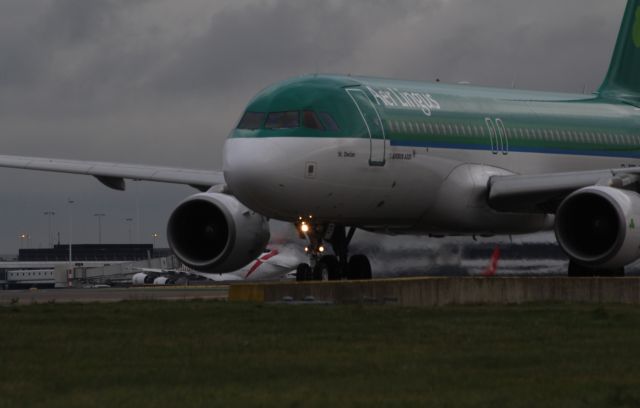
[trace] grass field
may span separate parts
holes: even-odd
[[[284,306],[192,301],[188,302],[130,302],[111,304],[52,304],[0,307],[0,407],[268,407],[379,407],[640,407],[640,308],[617,306],[571,306],[457,307],[433,309],[415,309],[391,307]]]

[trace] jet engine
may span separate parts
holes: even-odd
[[[268,243],[270,237],[268,221],[265,217],[247,208],[234,197],[226,194],[208,192],[194,195],[182,202],[173,212],[168,222],[167,233],[168,242],[175,255],[187,266],[198,271],[216,273],[230,272],[245,266],[260,255]]]
[[[556,224],[555,229],[557,240],[565,252],[573,259],[584,266],[607,269],[621,268],[640,258],[640,195],[636,192],[601,186],[592,186],[577,191],[566,198],[559,207],[556,213]]]
[[[146,280],[147,276],[149,276],[145,273],[141,272],[134,274],[132,278],[132,284],[135,285],[143,285],[148,283]]]

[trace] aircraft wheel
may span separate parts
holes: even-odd
[[[327,264],[321,260],[317,262],[313,271],[313,280],[316,281],[328,281],[329,277],[329,268]]]
[[[320,276],[324,281],[329,280],[329,281],[340,280],[341,278],[340,267],[339,262],[336,256],[332,255],[324,255],[318,263],[322,268],[322,273]]]
[[[368,280],[372,279],[372,272],[370,263],[367,257],[363,255],[354,255],[349,259],[347,278],[351,280]]]
[[[309,264],[305,263],[302,263],[298,265],[296,272],[296,281],[300,282],[312,280],[313,276],[313,272]]]

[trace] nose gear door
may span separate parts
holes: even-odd
[[[384,127],[380,116],[374,104],[362,89],[352,88],[348,88],[347,92],[355,104],[363,120],[369,135],[370,143],[370,152],[369,165],[374,166],[384,166],[386,153],[386,136]]]

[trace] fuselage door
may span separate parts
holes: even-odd
[[[370,145],[370,153],[369,164],[372,166],[385,166],[386,144],[386,136],[383,124],[380,116],[374,104],[362,89],[351,88],[346,90],[349,95],[355,104],[363,120],[369,135]]]

